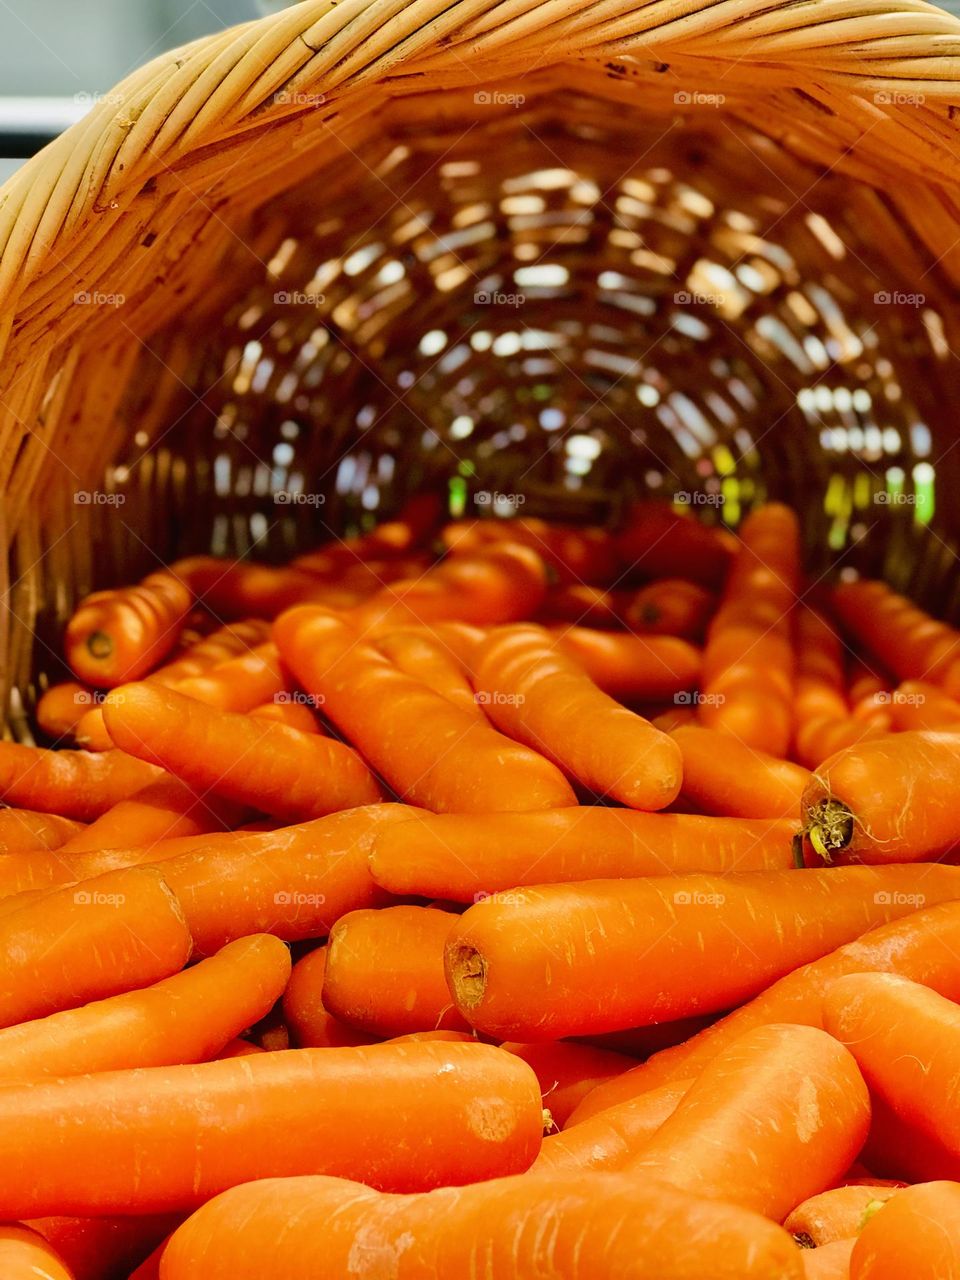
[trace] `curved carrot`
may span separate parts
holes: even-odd
[[[347,913],[332,926],[328,940],[322,992],[322,1004],[335,1018],[370,1035],[387,1037],[437,1029],[466,1030],[467,1025],[454,1006],[443,975],[444,944],[457,917],[436,908],[402,905],[376,910],[360,910]]]
[[[237,807],[214,796],[200,796],[177,778],[162,776],[128,798],[122,800],[59,848],[60,855],[128,846],[133,843],[149,845],[159,840],[197,835],[233,824],[242,816]]]
[[[708,1064],[670,1116],[628,1165],[629,1171],[673,1185],[692,1194],[723,1199],[780,1221],[793,1206],[836,1181],[856,1156],[869,1129],[870,1105],[868,1090],[850,1052],[820,1029],[786,1024],[773,1024],[744,1033]]]
[[[800,1255],[804,1269],[804,1280],[849,1280],[852,1251],[855,1243],[855,1238],[848,1238],[811,1249],[802,1249]]]
[[[685,640],[670,636],[643,636],[594,630],[575,626],[551,630],[561,653],[577,662],[602,691],[619,700],[663,700],[696,687],[699,678],[701,663],[701,652]]]
[[[912,867],[892,867],[753,873],[726,877],[701,875],[547,885],[492,896],[470,907],[453,925],[445,951],[446,976],[459,1011],[473,1027],[494,1037],[538,1040],[595,1033],[730,1008],[756,995],[771,983],[878,924],[915,911],[919,905],[960,897],[960,867],[930,867],[920,894]]]
[[[161,1262],[160,1280],[234,1280],[246,1274],[262,1280],[284,1280],[292,1274],[310,1275],[311,1280],[338,1280],[350,1274],[378,1277],[388,1265],[391,1280],[419,1280],[426,1275],[449,1277],[495,1275],[498,1280],[527,1280],[534,1275],[589,1280],[604,1276],[630,1280],[803,1280],[799,1251],[783,1228],[734,1206],[704,1201],[621,1174],[597,1174],[588,1180],[579,1174],[508,1177],[463,1188],[444,1188],[421,1196],[384,1197],[364,1187],[323,1177],[271,1180],[239,1187],[201,1207],[172,1237]]]
[[[663,1050],[638,1067],[595,1089],[578,1107],[575,1119],[584,1119],[602,1109],[670,1081],[693,1077],[735,1037],[753,1028],[775,1022],[788,1022],[820,1027],[823,1023],[823,998],[833,981],[848,974],[871,971],[898,973],[930,987],[952,1000],[960,1000],[960,904],[950,902],[911,913],[900,919],[878,927],[833,952],[788,974],[754,999],[681,1044]]]
[[[461,902],[478,901],[491,893],[523,886],[619,877],[630,878],[701,871],[721,873],[789,869],[793,864],[791,841],[798,828],[797,822],[718,818],[681,814],[653,814],[603,807],[582,807],[518,814],[425,815],[400,828],[383,831],[376,839],[370,859],[374,879],[391,893],[425,896]]]
[[[42,1236],[24,1225],[2,1224],[0,1228],[0,1272],[6,1280],[77,1280],[62,1259]]]
[[[801,1202],[784,1220],[784,1227],[805,1247],[820,1246],[855,1237],[873,1211],[901,1189],[895,1186],[858,1185],[848,1184],[821,1192]]]
[[[387,1190],[419,1190],[495,1177],[527,1168],[540,1149],[542,1122],[540,1090],[533,1072],[516,1057],[482,1044],[423,1042],[275,1052],[184,1066],[142,1068],[5,1086],[0,1093],[0,1197],[10,1215],[143,1213],[192,1208],[231,1186],[260,1177],[326,1173],[357,1178]]]
[[[474,660],[474,684],[487,716],[502,732],[540,752],[588,788],[634,808],[654,810],[670,805],[680,791],[681,753],[670,738],[602,692],[576,663],[555,652],[548,634],[539,628],[517,626],[493,632],[480,648]]]
[[[121,751],[99,754],[82,751],[56,751],[0,741],[0,800],[9,805],[40,810],[83,821],[96,819],[120,801],[126,799],[163,775],[159,769]]]
[[[58,742],[63,739],[75,740],[77,726],[85,714],[94,704],[94,694],[89,686],[73,681],[67,681],[49,687],[41,696],[36,704],[35,715],[36,723],[44,735]]]
[[[636,1064],[636,1060],[620,1053],[586,1044],[558,1041],[541,1043],[504,1042],[500,1047],[526,1061],[536,1074],[554,1126],[562,1127],[580,1100],[603,1080],[613,1077]]]
[[[304,733],[317,734],[323,732],[311,706],[309,695],[293,696],[278,695],[274,700],[254,706],[249,713],[253,718],[275,721]]]
[[[270,935],[255,935],[227,945],[213,957],[142,990],[132,991],[0,1030],[0,1081],[7,1082],[53,1076],[68,1076],[140,1066],[156,1066],[203,1061],[216,1055],[231,1038],[266,1014],[281,995],[290,972],[289,954],[284,944]]]
[[[403,673],[422,682],[448,700],[477,718],[482,718],[483,711],[455,653],[448,649],[440,638],[412,629],[390,631],[376,639],[376,647]]]
[[[564,524],[535,518],[516,517],[508,520],[493,519],[451,522],[441,530],[441,540],[449,550],[460,553],[508,543],[529,547],[540,555],[560,583],[606,583],[616,575],[617,557],[611,535],[601,527]]]
[[[171,690],[141,684],[124,686],[111,692],[103,706],[107,728],[119,747],[140,758],[164,767],[193,787],[210,789],[222,797],[292,821],[318,817],[339,810],[377,802],[381,790],[364,762],[350,747],[322,736],[303,734],[286,726],[235,713],[217,711]]]
[[[559,770],[540,755],[503,737],[488,725],[417,680],[405,675],[352,628],[321,611],[301,608],[280,617],[274,627],[282,657],[306,690],[323,696],[325,713],[404,799],[437,811],[472,811],[494,808],[516,810],[557,807],[576,802],[572,791]]]
[[[733,558],[729,545],[717,531],[675,511],[670,503],[659,500],[647,500],[635,504],[629,511],[625,525],[615,540],[624,576],[637,575],[647,579],[684,578],[707,587],[719,587],[725,579]]]
[[[806,840],[813,854],[824,861],[883,863],[929,860],[942,857],[960,845],[960,812],[953,800],[960,786],[960,734],[916,731],[880,737],[841,751],[826,760],[813,774],[803,796],[802,813]]]
[[[850,1280],[945,1280],[960,1273],[960,1182],[936,1181],[905,1188],[893,1197],[866,1223],[851,1252]]]
[[[192,941],[180,907],[157,870],[131,868],[48,894],[0,919],[0,960],[4,977],[0,981],[0,1026],[5,1027],[158,981],[180,970],[189,956]]]
[[[283,1016],[294,1044],[303,1048],[341,1047],[372,1043],[377,1039],[338,1020],[323,1006],[322,993],[327,955],[325,944],[307,954],[294,965],[283,999]]]
[[[802,766],[764,752],[718,730],[691,725],[678,727],[670,734],[681,751],[683,772],[682,791],[684,796],[708,814],[746,818],[793,818],[799,815],[801,798],[811,776]]]
[[[832,595],[833,607],[848,633],[875,658],[902,680],[915,678],[939,681],[960,656],[960,633],[922,611],[905,597],[894,592],[887,584],[871,579],[838,584]]]
[[[136,679],[150,670],[175,646],[193,605],[193,596],[187,584],[173,571],[161,571],[145,577],[137,586],[95,593],[82,601],[67,624],[64,641],[65,657],[78,678],[94,686],[111,687]]]
[[[628,628],[639,634],[653,634],[677,636],[694,641],[702,639],[707,622],[716,604],[715,595],[698,584],[682,578],[665,578],[651,583],[637,591],[624,611],[624,618]]]
[[[289,678],[282,666],[275,644],[271,641],[267,641],[250,650],[229,658],[205,672],[177,681],[175,686],[176,691],[223,711],[242,712],[250,711],[260,703],[272,700],[277,695],[286,692]]]
[[[102,1217],[51,1217],[28,1220],[23,1224],[42,1236],[66,1265],[74,1280],[102,1280],[106,1277],[126,1276],[149,1251],[182,1222],[182,1215],[158,1215],[154,1216]],[[44,1280],[45,1272],[31,1275],[31,1280]]]
[[[535,1173],[614,1172],[625,1169],[647,1141],[674,1112],[693,1081],[682,1081],[665,1085],[601,1111],[581,1122],[569,1123],[560,1132],[545,1136],[541,1151],[530,1170]]]
[[[70,839],[79,835],[85,829],[83,824],[72,819],[28,809],[12,808],[0,808],[0,866],[4,856],[16,853],[29,853],[35,851],[51,851],[60,847]]]

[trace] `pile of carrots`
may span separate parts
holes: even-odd
[[[4,1280],[533,1280],[941,1280],[960,1275],[960,1122],[953,1108],[960,1061],[960,635],[878,581],[808,582],[796,515],[776,503],[755,509],[735,535],[649,500],[612,531],[523,518],[444,522],[438,503],[420,496],[396,520],[276,566],[193,557],[79,603],[63,638],[72,679],[44,689],[36,704],[36,745],[0,742],[0,1178],[0,1274]]]

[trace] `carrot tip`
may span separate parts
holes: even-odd
[[[810,820],[804,833],[815,851],[825,862],[830,863],[834,853],[847,847],[851,841],[853,834],[853,815],[850,809],[842,802],[832,799],[827,799],[820,802],[810,813]]]
[[[90,633],[86,640],[86,647],[91,656],[99,660],[107,658],[113,653],[113,641],[107,633],[98,630]]]
[[[454,995],[458,1004],[467,1008],[474,1008],[483,1000],[486,984],[486,962],[478,951],[468,945],[455,948],[450,960],[450,977]]]

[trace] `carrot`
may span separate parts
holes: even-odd
[[[341,743],[316,735],[303,734],[286,726],[208,707],[171,690],[141,684],[124,686],[111,692],[103,706],[107,728],[119,747],[142,759],[165,768],[192,787],[212,790],[220,796],[291,821],[318,817],[334,811],[375,802],[380,798],[380,787],[356,752]]]
[[[437,1029],[466,1030],[467,1024],[454,1008],[443,974],[444,944],[457,917],[436,908],[401,905],[378,910],[355,910],[341,917],[329,932],[321,1003],[335,1018],[370,1035],[384,1037]]]
[[[897,1186],[880,1187],[873,1185],[844,1185],[821,1192],[803,1201],[784,1220],[784,1228],[792,1233],[803,1247],[817,1247],[856,1236],[872,1211],[899,1191]],[[836,985],[841,986],[849,980],[843,979]]]
[[[810,769],[815,769],[831,756],[840,751],[888,734],[893,728],[892,717],[882,708],[878,716],[850,715],[840,718],[821,719],[809,723],[805,728],[802,740],[797,740],[797,754],[802,763]]]
[[[771,983],[878,924],[917,910],[917,906],[960,897],[960,867],[929,867],[919,894],[916,873],[911,867],[890,867],[753,873],[734,876],[691,875],[633,880],[603,880],[529,888],[492,896],[472,906],[453,925],[445,951],[446,976],[459,1011],[475,1029],[496,1037],[538,1040],[593,1033],[730,1008],[756,995]]]
[[[468,679],[454,652],[450,651],[439,638],[410,628],[391,631],[377,638],[376,647],[403,673],[422,682],[437,693],[477,718],[483,718],[483,713]]]
[[[682,789],[684,797],[709,814],[746,818],[793,818],[799,814],[801,797],[812,775],[803,767],[764,752],[717,730],[699,726],[681,726],[670,735],[681,751],[683,776]]]
[[[824,614],[802,602],[795,613],[795,632],[797,655],[794,712],[794,755],[805,767],[813,768],[826,757],[822,753],[824,740],[841,731],[840,727],[852,719],[846,695],[843,642]]]
[[[22,1225],[2,1224],[0,1228],[0,1272],[6,1280],[75,1280],[74,1274],[69,1270],[62,1259],[41,1235]]]
[[[553,650],[549,635],[540,628],[516,626],[493,632],[476,653],[473,682],[486,713],[500,731],[538,751],[592,791],[611,797],[633,808],[657,810],[673,802],[680,789],[681,753],[670,738],[602,692],[577,664]]]
[[[813,774],[802,798],[802,815],[808,852],[825,861],[874,863],[911,862],[941,858],[960,845],[960,813],[953,799],[960,784],[960,734],[916,731],[880,737],[839,752],[825,761]]]
[[[35,809],[82,821],[96,819],[120,801],[127,798],[161,776],[161,771],[121,751],[112,751],[104,755],[79,751],[55,751],[0,741],[0,799],[7,805]]]
[[[859,1151],[869,1128],[870,1104],[868,1091],[851,1053],[818,1028],[772,1023],[745,1033],[718,1054],[696,1079],[675,1110],[628,1165],[629,1170],[699,1196],[717,1197],[781,1221],[794,1205],[837,1181]]]
[[[847,669],[847,698],[854,715],[872,715],[876,706],[875,699],[878,694],[886,694],[890,692],[895,682],[887,673],[883,673],[876,669],[877,664],[868,662],[861,654],[855,654],[848,658]]]
[[[234,1038],[216,1055],[217,1059],[226,1059],[253,1055],[266,1052],[261,1046],[243,1038]]]
[[[671,635],[694,641],[702,639],[707,622],[716,604],[715,596],[700,585],[682,578],[664,578],[649,584],[637,591],[623,613],[628,628],[639,634]]]
[[[127,1275],[156,1243],[168,1235],[182,1220],[182,1214],[135,1217],[51,1217],[29,1220],[23,1224],[40,1234],[63,1260],[74,1280],[104,1280]],[[32,1280],[44,1280],[45,1272],[30,1276]]]
[[[357,1178],[382,1188],[416,1190],[489,1178],[526,1169],[535,1157],[541,1142],[542,1116],[539,1086],[531,1070],[517,1058],[488,1045],[426,1042],[278,1052],[183,1066],[151,1067],[5,1086],[0,1092],[0,1199],[10,1215],[149,1213],[192,1208],[230,1186],[260,1177],[326,1173]]]
[[[960,703],[937,686],[925,680],[903,681],[889,697],[889,707],[893,726],[897,731],[922,730],[939,730],[960,731]]]
[[[322,994],[327,955],[327,946],[320,946],[295,963],[283,999],[283,1016],[295,1046],[308,1048],[341,1047],[372,1043],[377,1039],[336,1019],[323,1005]]]
[[[36,704],[35,715],[36,722],[43,734],[57,742],[64,739],[74,739],[78,723],[94,703],[94,693],[88,686],[74,681],[67,681],[49,687],[41,696]]]
[[[188,585],[173,571],[164,570],[147,576],[136,586],[94,593],[83,600],[68,622],[64,639],[65,657],[79,679],[99,687],[113,687],[138,678],[155,666],[176,644],[193,604],[193,597]]]
[[[271,619],[286,609],[305,602],[326,603],[331,607],[351,607],[358,602],[357,592],[339,589],[334,585],[319,579],[316,574],[294,566],[275,567],[247,561],[229,561],[207,556],[196,556],[174,562],[170,569],[188,583],[197,600],[217,617],[232,620],[254,617]]]
[[[204,673],[178,681],[175,686],[176,691],[223,711],[244,712],[287,691],[288,677],[281,664],[277,650],[272,641],[267,641],[249,651],[227,659]]]
[[[491,519],[448,523],[441,532],[441,540],[449,550],[460,553],[511,542],[528,547],[539,554],[560,583],[606,583],[616,575],[617,557],[611,535],[601,527],[571,525],[534,518],[517,517],[509,520]]]
[[[555,1126],[562,1127],[579,1101],[602,1080],[609,1079],[636,1064],[636,1060],[626,1055],[584,1044],[559,1041],[555,1042],[526,1044],[517,1042],[505,1042],[500,1047],[521,1058],[531,1066],[539,1080],[545,1103]]]
[[[799,825],[793,822],[704,817],[684,814],[649,814],[604,807],[579,807],[524,814],[427,815],[378,835],[371,856],[371,871],[376,882],[397,895],[413,894],[461,902],[478,901],[489,894],[521,886],[621,877],[710,872],[785,870],[792,866],[791,841]]]
[[[850,1280],[949,1280],[960,1273],[960,1183],[949,1181],[935,1181],[906,1188],[893,1197],[866,1223],[853,1248],[850,1269]]]
[[[115,994],[168,977],[183,967],[190,953],[190,936],[178,903],[156,870],[135,869],[99,877],[75,888],[60,889],[0,919],[0,957],[4,974],[0,989],[0,1026],[4,1027]]]
[[[250,714],[253,718],[275,721],[304,733],[317,734],[322,732],[320,725],[311,707],[316,700],[311,701],[309,695],[294,696],[289,694],[285,696],[279,695],[272,701],[260,704],[251,709]]]
[[[266,1014],[281,995],[290,972],[289,954],[284,944],[269,935],[254,935],[229,944],[213,957],[142,990],[132,991],[0,1030],[0,1081],[6,1082],[51,1076],[67,1076],[139,1066],[154,1066],[203,1061],[218,1054],[228,1040]]]
[[[574,1118],[580,1120],[618,1102],[670,1081],[693,1077],[734,1038],[748,1030],[774,1022],[788,1022],[823,1027],[823,998],[831,983],[846,974],[870,971],[898,973],[930,987],[952,1000],[960,1000],[960,904],[946,903],[913,913],[877,928],[779,980],[755,999],[679,1045],[661,1051],[640,1066],[596,1088],[578,1108]]]
[[[533,1173],[614,1172],[624,1170],[647,1141],[673,1113],[691,1086],[692,1080],[668,1084],[599,1112],[582,1122],[568,1122],[561,1132],[550,1134],[545,1138],[539,1154],[531,1169]]]
[[[438,811],[517,810],[556,807],[575,803],[574,794],[558,769],[533,751],[506,738],[423,683],[404,674],[351,627],[316,609],[301,609],[282,616],[274,626],[281,655],[305,689],[324,698],[325,713],[404,800]]]
[[[529,1280],[534,1276],[570,1280],[651,1280],[803,1280],[799,1251],[783,1228],[734,1206],[704,1201],[621,1174],[597,1174],[588,1180],[579,1174],[508,1177],[464,1188],[443,1188],[420,1196],[384,1197],[362,1186],[325,1178],[273,1179],[236,1188],[201,1207],[173,1236],[161,1261],[160,1280],[242,1280],[283,1280],[292,1275],[309,1275],[310,1280],[365,1280],[495,1276],[497,1280]]]
[[[622,624],[623,615],[632,597],[632,593],[578,583],[550,585],[537,616],[539,621],[549,623],[570,623],[599,628],[619,628]]]
[[[804,1269],[805,1280],[849,1280],[850,1272],[850,1262],[855,1241],[852,1237],[815,1248],[801,1250],[800,1255]]]
[[[901,680],[917,678],[940,681],[960,656],[960,633],[925,613],[905,597],[897,594],[885,583],[870,579],[839,584],[833,591],[832,604],[845,629],[863,647]],[[948,692],[960,692],[949,688]]]
[[[27,809],[9,808],[0,808],[0,865],[2,865],[2,857],[8,854],[55,850],[84,830],[83,824],[71,819]]]
[[[685,640],[669,636],[640,636],[592,630],[585,627],[568,627],[553,631],[559,651],[579,664],[602,691],[619,700],[664,700],[695,687],[700,677],[701,652]]]
[[[241,815],[237,807],[212,796],[200,796],[177,778],[162,776],[128,798],[121,801],[61,846],[58,851],[60,855],[119,847],[135,841],[147,845],[159,840],[202,834],[235,823]]]
[[[709,588],[722,585],[731,564],[732,556],[729,546],[717,532],[694,519],[677,513],[667,501],[648,500],[636,504],[630,509],[625,526],[614,540],[624,576],[636,575],[647,579],[684,578]]]

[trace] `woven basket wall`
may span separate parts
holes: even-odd
[[[314,0],[177,50],[138,70],[0,190],[0,476],[7,601],[0,642],[16,712],[39,678],[56,677],[59,630],[72,601],[92,587],[140,575],[174,554],[203,549],[273,558],[391,512],[409,491],[437,487],[468,514],[491,512],[485,494],[520,495],[525,512],[614,521],[626,498],[649,491],[681,498],[732,527],[764,496],[783,497],[803,510],[810,571],[818,575],[846,564],[887,576],[944,615],[960,609],[957,419],[960,392],[960,21],[918,0],[651,0],[462,0],[452,5],[383,0]]]

